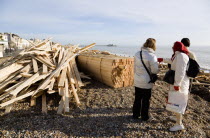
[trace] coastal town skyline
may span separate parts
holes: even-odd
[[[198,1],[194,0],[179,0],[175,1],[157,0],[159,1],[152,0],[148,1],[142,0],[138,1],[118,0],[113,1],[109,0],[105,1],[101,1],[91,0],[83,1],[69,0],[71,1],[62,0],[58,2],[54,0],[50,1],[45,0],[29,1],[2,0],[0,5],[1,13],[0,28],[1,32],[10,32],[15,33],[26,39],[35,38],[44,39],[49,37],[53,37],[53,40],[64,44],[71,43],[75,43],[86,44],[94,42],[98,44],[108,44],[112,43],[118,45],[141,45],[147,38],[152,37],[156,39],[158,45],[169,45],[176,41],[182,40],[180,38],[186,37],[190,38],[193,45],[204,45],[208,46],[210,42],[209,38],[210,34],[210,26],[209,28],[210,21],[209,8],[210,2],[206,0],[202,0]]]

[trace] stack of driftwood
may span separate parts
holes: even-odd
[[[95,50],[79,55],[77,60],[78,62],[79,67],[83,70],[82,71],[92,76],[96,79],[109,86],[116,88],[130,86],[134,85],[133,84],[133,80],[134,72],[133,68],[134,64],[134,58],[125,57],[114,55],[112,55],[107,52],[103,52],[93,51]]]
[[[198,85],[209,86],[210,88],[210,70],[205,69],[201,69],[201,71],[198,76],[197,76],[193,82],[193,85]]]
[[[62,96],[57,112],[60,114],[64,112],[69,112],[69,98],[74,97],[76,104],[80,104],[77,92],[83,84],[80,77],[75,60],[75,57],[80,53],[94,46],[96,44],[92,44],[83,48],[79,48],[78,46],[63,46],[50,42],[49,38],[48,39],[38,44],[35,44],[30,48],[21,52],[19,55],[8,62],[5,63],[4,67],[0,71],[0,108],[6,107],[6,113],[9,113],[11,111],[14,102],[21,100],[27,97],[31,97],[31,106],[36,105],[36,98],[42,95],[42,112],[47,114],[46,93],[51,94],[57,92]]]

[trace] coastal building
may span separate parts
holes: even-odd
[[[8,48],[9,48],[8,45],[8,39],[7,35],[6,35],[2,33],[0,33],[0,57],[3,57],[4,53],[4,50]]]
[[[11,54],[19,49],[24,49],[30,46],[30,42],[27,40],[20,37],[16,34],[8,33],[0,33],[0,57],[3,57],[5,55]]]
[[[28,40],[24,39],[20,37],[16,34],[9,33],[5,33],[5,36],[6,34],[8,38],[8,42],[9,48],[19,49],[23,49],[29,47],[30,46],[30,42],[29,44]]]

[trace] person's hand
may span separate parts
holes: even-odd
[[[179,86],[174,86],[174,90],[177,91],[179,91],[180,87],[179,89]]]
[[[163,58],[157,58],[158,62],[162,62],[163,60]]]

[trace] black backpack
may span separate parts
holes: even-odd
[[[196,60],[194,60],[190,58],[189,59],[188,66],[188,70],[186,72],[187,76],[190,77],[195,78],[198,74],[200,70],[200,67]]]

